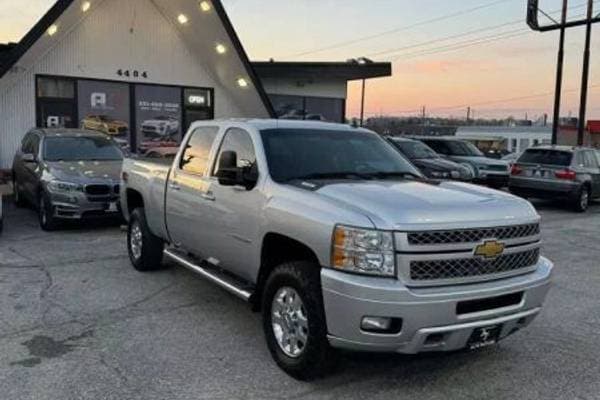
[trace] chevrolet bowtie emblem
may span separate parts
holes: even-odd
[[[488,240],[483,243],[475,247],[474,255],[487,259],[493,259],[499,257],[503,253],[505,248],[505,244],[495,240]]]

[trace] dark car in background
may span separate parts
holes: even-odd
[[[25,135],[20,148],[16,153],[13,163],[13,184],[15,201],[18,206],[31,204],[38,210],[40,227],[45,230],[55,230],[63,220],[80,220],[87,217],[117,217],[121,215],[119,204],[120,178],[123,156],[121,149],[111,138],[102,133],[94,131],[63,129],[33,129]]]
[[[600,158],[594,149],[582,147],[556,146],[539,146],[525,151],[512,167],[511,175],[509,183],[509,189],[512,193],[520,196],[547,199],[561,199],[566,201],[578,212],[586,211],[591,200],[595,198],[600,198]]]
[[[488,158],[473,144],[467,141],[455,138],[443,137],[414,137],[430,147],[437,153],[469,169],[474,178],[474,182],[484,184],[494,188],[500,188],[505,187],[508,183],[510,169],[507,162],[500,160]]]
[[[429,178],[436,179],[448,179],[466,181],[472,180],[473,176],[469,169],[448,159],[442,157],[425,144],[419,141],[407,138],[390,136],[385,138],[402,154],[421,170],[422,173]]]

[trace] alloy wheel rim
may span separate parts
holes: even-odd
[[[274,335],[278,345],[283,352],[288,356],[292,358],[297,358],[301,356],[305,350],[308,339],[308,320],[306,310],[300,296],[296,290],[290,287],[282,287],[276,293],[272,300],[271,313],[271,323]]]
[[[585,189],[582,193],[580,200],[580,205],[582,209],[586,209],[588,205],[589,197],[589,195],[587,191]]]
[[[139,223],[135,220],[132,224],[130,235],[130,249],[132,254],[136,260],[140,258],[142,253],[142,246],[143,242],[142,233]]]

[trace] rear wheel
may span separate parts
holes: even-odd
[[[162,260],[164,244],[163,240],[153,234],[150,230],[147,224],[144,209],[138,208],[131,213],[128,226],[127,242],[128,246],[128,253],[132,264],[135,269],[139,271],[150,271],[162,268]]]
[[[23,207],[26,205],[24,200],[21,194],[16,178],[13,178],[13,190],[14,202],[17,207]]]
[[[573,209],[577,212],[586,212],[589,206],[590,198],[590,189],[586,186],[582,186],[577,192],[572,202]]]
[[[292,377],[302,380],[310,380],[325,375],[333,366],[335,362],[335,354],[328,341],[325,315],[323,305],[319,273],[320,267],[314,263],[303,261],[285,263],[275,268],[267,280],[265,286],[262,305],[263,319],[263,327],[268,347],[272,356],[280,368]]]

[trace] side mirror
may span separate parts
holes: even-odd
[[[22,157],[21,156],[23,162],[28,163],[36,163],[37,161],[36,156],[33,154],[29,153],[27,154],[23,154]]]
[[[216,173],[219,183],[224,186],[242,186],[249,190],[254,187],[258,179],[258,175],[252,166],[242,167],[238,167],[237,153],[233,151],[224,151],[219,158],[219,167]]]

